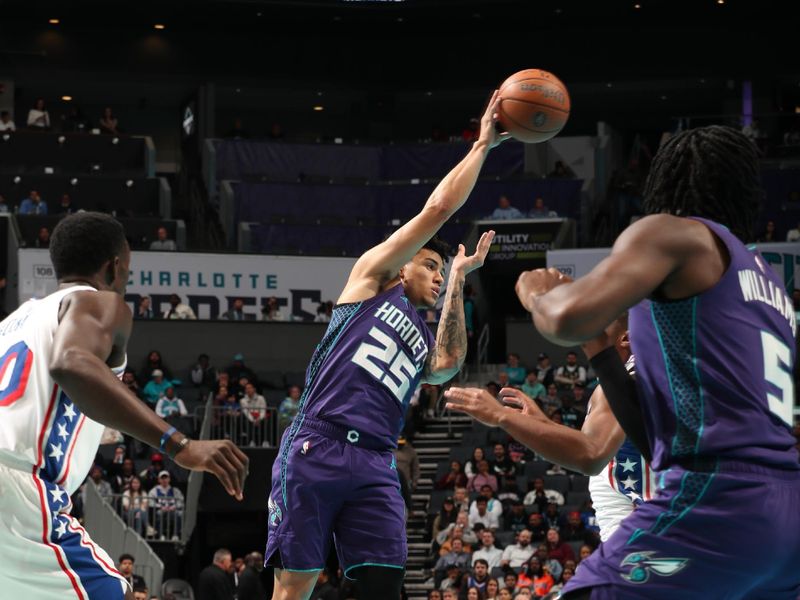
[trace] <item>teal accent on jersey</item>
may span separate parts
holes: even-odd
[[[305,386],[298,404],[298,412],[292,423],[290,431],[284,440],[280,453],[281,469],[281,482],[284,505],[288,507],[286,488],[286,473],[289,450],[304,420],[304,407],[312,383],[320,367],[341,336],[349,322],[361,306],[361,302],[339,305],[334,308],[329,325],[321,342],[317,345],[306,373]]]
[[[704,425],[703,396],[697,365],[696,318],[697,297],[688,300],[668,303],[651,303],[651,314],[660,344],[673,401],[676,419],[676,429],[672,443],[672,457],[679,457],[697,454]]]
[[[359,567],[366,566],[374,566],[390,568],[401,569],[405,569],[405,566],[401,565],[386,564],[382,563],[364,562],[366,563],[360,563],[349,567],[344,571],[344,576],[351,579],[348,574],[354,569]]]
[[[682,477],[679,492],[673,499],[668,510],[660,515],[649,532],[655,535],[662,535],[671,527],[685,516],[703,497],[711,482],[716,474],[717,466],[713,472],[696,472],[686,471]]]

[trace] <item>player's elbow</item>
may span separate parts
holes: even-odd
[[[584,456],[578,465],[580,473],[587,476],[594,476],[600,474],[608,463],[608,461],[603,459],[603,457]]]
[[[446,191],[433,194],[425,205],[424,211],[428,213],[434,219],[444,222],[451,216],[457,203],[454,197]]]
[[[66,350],[54,353],[49,363],[48,368],[50,375],[56,383],[61,384],[65,381],[78,375],[82,372],[83,368],[86,363],[85,353],[78,349],[66,349]]]
[[[540,298],[537,304],[534,320],[537,328],[544,337],[553,342],[560,345],[573,345],[584,341],[579,330],[580,316],[569,302],[556,302],[549,299],[545,296]]]

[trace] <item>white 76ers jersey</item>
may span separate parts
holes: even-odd
[[[58,314],[61,302],[65,296],[76,291],[87,290],[96,291],[88,286],[75,286],[60,290],[42,299],[27,301],[0,324],[0,463],[37,475],[42,479],[62,487],[70,496],[84,480],[94,460],[104,428],[104,426],[86,417],[51,378],[49,370],[54,335],[58,325]],[[125,364],[112,370],[120,378]]]

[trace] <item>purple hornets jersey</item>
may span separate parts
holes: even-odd
[[[306,388],[301,402],[298,428],[304,415],[355,430],[370,437],[389,448],[395,448],[407,405],[420,380],[429,351],[434,346],[434,336],[415,308],[406,298],[402,285],[398,285],[368,300],[335,306],[329,328],[314,353],[306,374]]]
[[[714,459],[741,461],[787,469],[798,469],[798,455],[791,430],[794,395],[792,374],[795,361],[796,318],[792,303],[779,278],[754,249],[746,247],[722,225],[698,218],[725,243],[731,263],[717,284],[702,294],[679,301],[658,302],[646,299],[630,311],[630,332],[632,348],[637,360],[637,380],[653,455],[652,468],[660,471],[681,460]]]

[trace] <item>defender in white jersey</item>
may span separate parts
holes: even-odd
[[[109,215],[86,212],[68,216],[59,223],[52,234],[50,253],[60,286],[56,292],[43,299],[27,301],[0,324],[0,515],[0,597],[30,600],[118,600],[134,598],[108,554],[96,545],[70,512],[70,496],[86,478],[106,425],[127,433],[172,455],[185,468],[210,471],[219,477],[228,492],[240,498],[248,460],[231,442],[191,442],[148,409],[119,380],[126,364],[126,347],[133,320],[123,297],[128,278],[130,254],[121,225]]]
[[[518,440],[548,460],[572,470],[591,476],[589,487],[602,541],[607,539],[636,505],[653,497],[656,490],[656,477],[641,454],[627,439],[611,410],[602,388],[598,386],[590,398],[588,414],[580,431],[552,422],[531,398],[515,388],[503,388],[500,395],[508,407],[503,407],[489,393],[476,389],[452,388],[446,392],[449,408],[460,410],[489,425],[501,427]],[[612,340],[622,360],[628,362],[630,373],[634,367],[627,332],[627,312],[610,326],[597,344],[587,343],[583,348],[589,357],[606,346],[606,340]],[[518,410],[528,417],[523,419]]]

